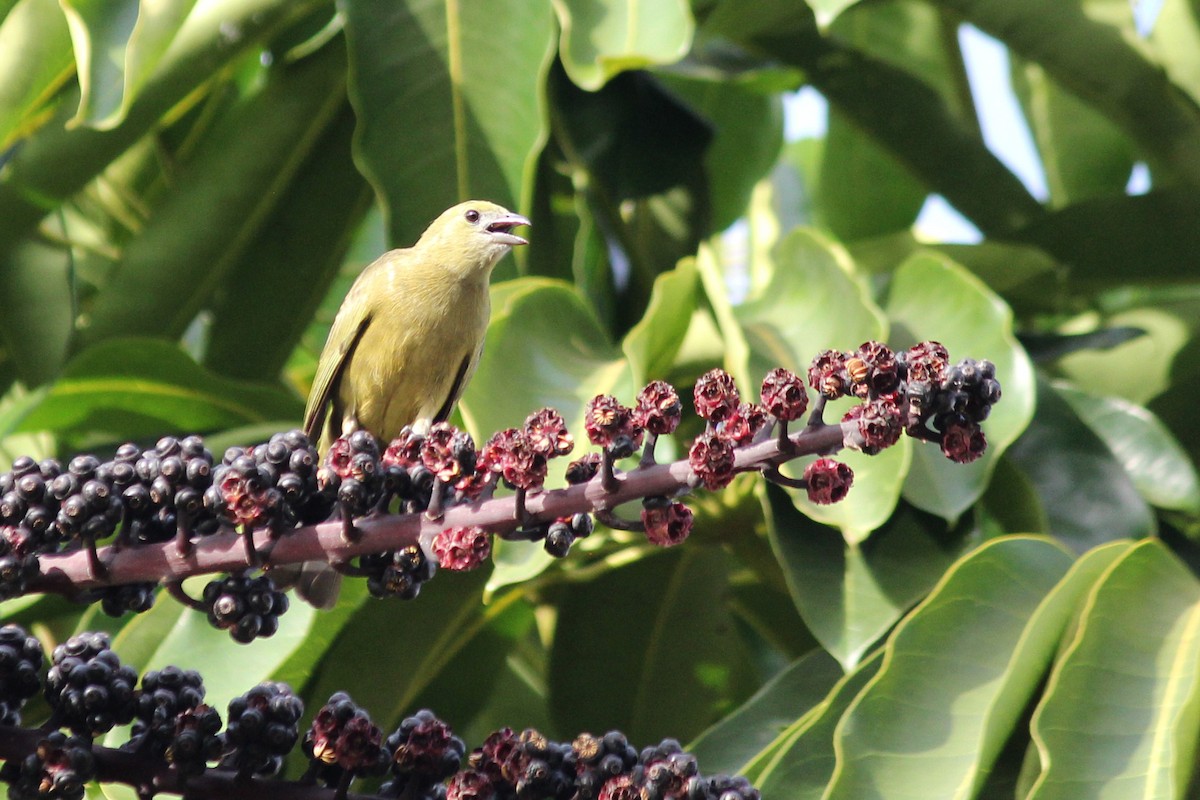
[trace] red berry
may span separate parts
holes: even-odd
[[[947,425],[942,435],[941,448],[944,455],[951,460],[957,463],[969,463],[979,458],[986,451],[986,438],[978,423],[971,422],[961,423],[957,422]]]
[[[739,446],[749,444],[757,433],[767,424],[766,412],[762,406],[743,402],[739,404],[736,410],[725,421],[722,431]]]
[[[516,488],[535,490],[541,487],[544,482],[547,471],[547,462],[545,457],[534,449],[523,431],[515,428],[510,428],[496,433],[484,447],[483,460],[491,465],[493,471],[499,472],[506,482]]]
[[[828,399],[832,400],[843,396],[846,392],[850,379],[846,367],[846,357],[844,353],[833,350],[825,350],[815,357],[808,371],[808,380],[811,387]]]
[[[694,441],[689,453],[689,464],[703,485],[710,490],[720,489],[729,484],[734,476],[735,457],[734,442],[728,437],[720,433],[710,432],[701,435]]]
[[[847,465],[829,458],[821,458],[810,464],[804,472],[804,479],[807,484],[808,497],[811,502],[824,505],[838,502],[845,498],[853,482],[853,472]]]
[[[724,421],[735,411],[740,401],[740,397],[732,376],[720,368],[714,368],[697,380],[694,390],[694,405],[699,416],[714,424]]]
[[[943,379],[948,363],[949,355],[947,349],[937,341],[926,341],[909,348],[904,355],[904,360],[907,370],[907,380],[911,383],[928,383],[936,385]]]
[[[526,435],[534,449],[547,458],[565,455],[571,452],[574,446],[574,441],[561,415],[556,409],[546,407],[532,414],[526,419],[524,428]]]
[[[788,422],[800,419],[807,410],[808,402],[807,394],[802,380],[795,373],[783,368],[774,368],[763,380],[761,391],[761,402],[766,411],[779,420]]]
[[[846,433],[845,446],[873,455],[897,442],[904,428],[905,418],[901,411],[895,393],[880,396],[851,408],[843,418],[844,423],[853,423],[852,429]]]
[[[454,571],[465,571],[475,569],[490,557],[491,551],[490,537],[485,530],[477,526],[458,526],[445,529],[436,535],[433,542],[433,550],[440,567]]]
[[[616,438],[629,429],[632,423],[630,410],[610,395],[598,395],[589,401],[585,409],[585,428],[590,441],[596,446],[605,447],[611,446]]]
[[[682,408],[677,392],[669,383],[659,380],[647,384],[638,395],[637,403],[633,411],[633,422],[653,435],[667,435],[674,432],[680,421]]]
[[[693,524],[693,511],[682,503],[672,503],[661,507],[644,508],[642,512],[642,520],[648,540],[652,543],[661,547],[669,547],[683,542],[690,534]]]

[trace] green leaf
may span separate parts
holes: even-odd
[[[270,69],[265,84],[218,118],[155,207],[147,224],[125,249],[113,277],[98,294],[89,312],[91,324],[80,332],[87,343],[111,337],[129,335],[164,335],[171,339],[181,335],[247,246],[255,239],[293,177],[344,102],[346,68],[344,47],[339,39],[307,58]]]
[[[1190,187],[1153,190],[1145,195],[1098,198],[1080,202],[1048,214],[1013,234],[1010,238],[1040,247],[1062,263],[1072,265],[1069,287],[1081,292],[1093,292],[1112,287],[1144,282],[1191,281],[1196,275],[1187,260],[1200,246],[1200,230],[1193,224],[1200,212],[1200,193]]]
[[[89,430],[99,422],[98,430],[122,436],[157,436],[168,432],[195,433],[271,419],[299,419],[302,409],[298,399],[273,388],[218,377],[199,366],[176,346],[159,340],[125,339],[96,344],[72,360],[41,402],[35,405],[17,428],[22,431],[50,430],[54,431]],[[105,420],[121,419],[122,425],[116,428],[102,427]]]
[[[793,601],[813,635],[847,670],[854,668],[875,642],[885,634],[905,612],[931,588],[953,561],[954,553],[945,551],[911,511],[901,511],[864,544],[847,544],[835,531],[807,519],[783,500],[784,492],[771,484],[765,488],[769,539],[784,572]]]
[[[870,796],[872,787],[885,787],[896,796],[927,796],[967,800],[975,795],[1054,656],[1058,640],[1091,580],[1072,581],[1063,592],[1055,589],[1073,561],[1062,548],[1045,539],[1006,537],[992,540],[955,564],[944,576],[936,589],[900,624],[886,645],[882,668],[846,711],[835,740],[839,763],[828,793],[829,800]]]
[[[983,457],[969,465],[955,464],[944,457],[937,445],[915,444],[913,462],[904,487],[904,498],[919,508],[953,521],[982,495],[996,460],[1027,426],[1034,412],[1034,372],[1028,357],[1013,335],[1012,310],[978,279],[946,257],[932,254],[917,254],[905,261],[892,278],[886,310],[895,327],[891,343],[898,348],[928,340],[938,341],[947,347],[953,362],[968,357],[993,361],[1004,395],[983,425],[989,448]]]
[[[1043,66],[1048,75],[1119,124],[1150,157],[1188,183],[1200,182],[1200,110],[1171,84],[1163,71],[1147,60],[1124,39],[1120,28],[1087,16],[1080,3],[1046,4],[1040,0],[936,0],[937,6],[961,15],[968,21],[1007,44],[1016,53]],[[1037,25],[1027,24],[1036,17]]]
[[[355,119],[348,105],[344,105],[256,236],[227,274],[213,311],[213,321],[204,360],[207,367],[233,377],[266,379],[279,373],[331,287],[372,198],[369,186],[353,166],[350,151]]]
[[[1197,733],[1200,728],[1200,583],[1159,541],[1148,540],[1132,547],[1106,570],[1083,606],[1077,634],[1053,672],[1031,726],[1044,769],[1029,800],[1093,796],[1141,798],[1184,796],[1193,770]]]
[[[1062,207],[1093,196],[1123,194],[1135,161],[1135,149],[1123,132],[1093,107],[1066,91],[1038,64],[1016,62],[1013,69],[1013,85],[1020,100],[1040,155],[1053,207]],[[1129,5],[1117,0],[1127,11]]]
[[[778,94],[757,92],[731,81],[698,80],[666,74],[660,76],[668,88],[682,98],[713,125],[713,138],[702,158],[708,182],[713,231],[725,229],[747,213],[751,194],[755,185],[776,164],[783,142],[783,105]]]
[[[1122,463],[1139,492],[1146,501],[1158,507],[1200,513],[1200,484],[1195,467],[1172,434],[1155,415],[1144,408],[1119,399],[1094,397],[1063,384],[1056,384],[1055,389]]]
[[[727,588],[728,558],[717,548],[681,547],[604,573],[590,582],[568,584],[558,604],[558,615],[548,672],[550,711],[560,731],[621,729],[632,741],[657,741],[664,737],[691,738],[713,722],[722,708],[747,696],[745,661],[723,598]]]
[[[59,3],[54,0],[18,0],[0,20],[0,104],[0,153],[4,153],[18,140],[30,133],[45,121],[45,107],[59,87],[73,75],[75,65],[67,22]]]
[[[423,0],[368,0],[343,2],[337,4],[344,16],[351,63],[350,96],[358,117],[356,160],[380,196],[393,241],[405,245],[415,242],[430,220],[454,203],[476,197],[489,199],[513,209],[529,205],[525,187],[532,188],[533,169],[546,134],[543,85],[554,42],[553,16],[548,6],[516,0],[495,0],[486,4]]]
[[[71,255],[65,249],[50,247],[39,242],[27,241],[15,247],[0,275],[0,319],[7,346],[21,378],[29,386],[39,386],[54,378],[66,357],[75,322]]]
[[[745,774],[793,722],[818,705],[843,676],[841,665],[825,651],[817,649],[794,662],[769,681],[739,708],[705,731],[687,747],[708,774]]]
[[[74,123],[107,129],[119,124],[132,101],[156,67],[195,4],[196,0],[172,0],[149,2],[141,0],[62,0],[62,7],[67,16],[78,67],[81,96]]]
[[[1138,493],[1128,474],[1109,449],[1049,384],[1039,379],[1037,390],[1037,413],[1023,435],[1014,444],[1007,455],[1017,467],[1024,471],[1040,496],[1052,533],[1080,552],[1102,543],[1120,538],[1136,538],[1153,534],[1156,524],[1151,509]]]
[[[641,385],[651,380],[665,378],[673,364],[696,307],[697,276],[694,261],[682,261],[674,270],[662,273],[656,278],[646,314],[623,339],[622,348],[632,370],[635,383]]]
[[[695,23],[687,0],[665,0],[658,2],[643,0],[554,0],[553,4],[561,26],[560,49],[563,64],[574,83],[590,91],[598,90],[613,76],[623,71],[675,62],[686,54],[691,44]]]
[[[882,663],[882,651],[877,651],[839,681],[821,704],[802,716],[782,734],[769,762],[756,780],[761,789],[764,800],[821,800],[836,763],[834,744],[835,731],[847,707],[876,673]]]
[[[262,50],[263,42],[283,26],[303,16],[328,0],[222,0],[203,4],[190,15],[120,125],[106,132],[84,127],[66,128],[66,115],[31,136],[5,166],[6,180],[0,182],[0,256],[32,230],[48,211],[84,187],[122,153],[151,130],[160,127],[164,115],[189,99],[204,95],[195,91],[248,52]],[[0,47],[0,59],[10,54],[23,61],[25,44],[18,48]],[[64,37],[67,33],[65,20],[56,6]],[[21,0],[41,5],[46,0]],[[39,25],[54,21],[34,20]]]

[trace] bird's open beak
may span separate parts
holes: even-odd
[[[518,214],[509,213],[490,223],[487,227],[487,231],[499,242],[513,246],[529,244],[527,240],[512,233],[512,229],[518,226],[531,226],[530,220]]]

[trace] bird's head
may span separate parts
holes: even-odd
[[[457,204],[444,212],[427,228],[415,248],[443,254],[443,263],[457,263],[466,268],[472,267],[489,269],[515,246],[528,244],[527,240],[513,233],[514,227],[531,225],[528,219],[489,201],[475,200]]]

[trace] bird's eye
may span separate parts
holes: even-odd
[[[480,212],[474,209],[470,209],[465,212],[465,218],[469,223],[474,224],[478,223],[481,217]]]

